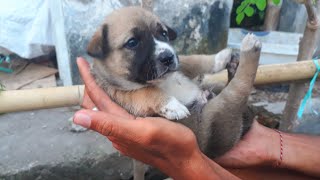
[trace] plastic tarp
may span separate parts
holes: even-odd
[[[1,26],[0,31],[0,47],[3,47],[15,53],[24,58],[32,58],[46,54],[52,48],[53,44],[52,34],[51,31],[52,25],[50,16],[50,12],[48,0],[2,0],[0,3],[0,22]]]

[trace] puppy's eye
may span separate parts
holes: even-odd
[[[128,40],[124,46],[129,49],[132,49],[138,46],[139,42],[139,40],[135,38],[132,38]]]
[[[163,37],[167,38],[168,36],[168,32],[166,31],[162,31],[161,34]]]

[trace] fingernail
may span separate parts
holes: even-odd
[[[73,122],[78,125],[82,126],[86,128],[90,128],[91,122],[91,117],[86,114],[79,112],[75,114],[74,117]]]

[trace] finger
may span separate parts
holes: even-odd
[[[136,125],[138,124],[134,121],[111,114],[100,111],[84,110],[79,110],[74,116],[74,123],[82,126],[86,128],[89,128],[105,136],[109,137],[114,137],[120,140],[135,141],[137,138],[139,132],[143,132],[144,127],[141,127],[141,125]]]
[[[86,88],[85,87],[83,101],[81,104],[81,108],[82,107],[86,109],[92,109],[97,106],[92,102],[92,101],[88,95],[87,92]]]
[[[126,156],[128,155],[124,152],[124,151],[122,147],[118,144],[114,143],[112,143],[112,145],[115,149],[119,151],[121,155]]]
[[[84,82],[86,87],[86,91],[88,95],[92,101],[97,107],[99,110],[116,114],[124,117],[131,118],[131,115],[125,110],[112,101],[106,93],[96,84],[94,79],[90,72],[89,64],[87,63],[85,59],[81,58],[77,58],[77,62],[80,74]]]
[[[86,61],[82,58],[78,58],[77,61],[78,66],[80,74],[83,80],[86,87],[86,91],[89,96],[94,103],[99,109],[105,111],[107,110],[107,105],[105,104],[109,101],[111,101],[110,99],[104,92],[95,82],[95,81],[90,72],[90,68],[88,62]],[[104,101],[101,101],[101,99],[104,99]]]

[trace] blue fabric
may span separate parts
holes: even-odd
[[[312,91],[314,87],[316,80],[320,72],[320,67],[319,63],[317,59],[313,59],[313,61],[316,67],[316,71],[315,74],[310,82],[310,85],[308,90],[306,94],[301,103],[297,113],[298,119],[301,119],[305,109],[306,105],[308,101],[312,96]],[[313,109],[312,110],[313,112],[318,115],[318,112]]]

